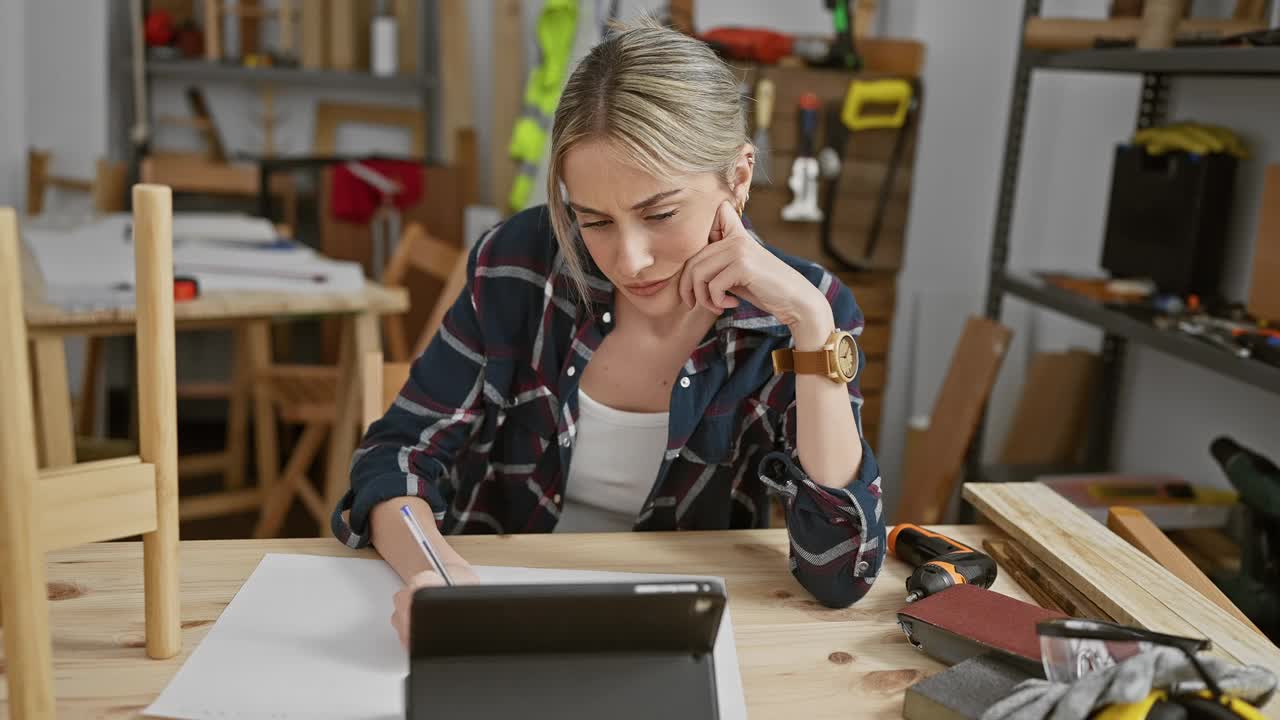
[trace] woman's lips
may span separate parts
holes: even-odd
[[[648,297],[656,294],[662,290],[667,286],[671,279],[670,277],[654,282],[642,284],[627,285],[626,288],[632,294],[643,297]]]

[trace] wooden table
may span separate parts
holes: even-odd
[[[346,485],[349,460],[356,443],[359,414],[360,361],[368,352],[380,349],[378,317],[408,309],[407,291],[368,283],[361,292],[315,294],[214,292],[175,306],[176,331],[233,326],[246,348],[247,378],[257,377],[271,362],[270,329],[271,320],[330,315],[343,320],[343,339],[339,356],[338,406],[340,422],[331,430],[326,482],[326,500],[336,504],[341,489]],[[132,335],[135,321],[132,308],[73,312],[40,301],[43,292],[37,287],[27,287],[25,313],[33,356],[32,373],[36,390],[37,428],[44,465],[51,467],[75,463],[74,438],[64,344],[67,336],[103,336]],[[252,397],[259,489],[274,483],[280,464],[271,403],[264,393],[255,393]],[[217,498],[223,512],[232,505],[256,506],[259,490],[250,489],[228,498]],[[244,443],[244,431],[232,431],[231,442]]]
[[[868,596],[849,609],[833,610],[822,607],[788,574],[786,533],[783,529],[714,532],[469,536],[452,539],[454,546],[474,563],[601,570],[719,575],[727,582],[747,704],[752,718],[900,718],[904,691],[912,683],[945,667],[911,647],[896,624],[895,613],[902,605],[908,566],[891,558]],[[50,603],[59,717],[134,718],[154,699],[202,639],[266,552],[374,557],[371,552],[352,552],[331,539],[184,542],[181,547],[183,652],[169,661],[147,660],[143,651],[142,547],[137,543],[110,543],[85,546],[51,554],[48,575],[57,601]],[[947,534],[977,547],[987,537],[1005,537],[989,525],[940,528]],[[1012,580],[1001,577],[993,589],[1024,600],[1028,598]]]

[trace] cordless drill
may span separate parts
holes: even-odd
[[[956,585],[969,584],[988,589],[997,577],[997,564],[988,556],[946,536],[913,524],[898,524],[888,537],[888,549],[896,557],[912,565],[915,569],[906,582],[907,596],[906,601],[910,603]]]

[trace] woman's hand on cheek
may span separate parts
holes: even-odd
[[[691,309],[700,305],[717,314],[737,306],[740,298],[773,315],[789,327],[811,320],[815,314],[830,313],[830,308],[824,296],[803,276],[775,256],[748,234],[732,204],[726,200],[719,207],[709,237],[709,244],[686,262],[678,288],[682,301]]]

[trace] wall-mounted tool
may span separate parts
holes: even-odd
[[[824,253],[844,269],[853,270],[865,269],[875,252],[901,160],[918,104],[918,99],[912,83],[901,79],[885,79],[872,81],[853,80],[842,103],[838,101],[828,105],[825,147],[821,157],[823,176],[827,181],[822,208],[825,216],[820,233],[821,245]],[[887,168],[878,194],[876,206],[861,260],[848,258],[832,243],[832,220],[849,132],[897,128],[897,132]]]
[[[823,212],[818,205],[818,185],[819,167],[814,150],[818,108],[822,106],[815,93],[806,92],[799,98],[799,148],[793,164],[788,184],[794,195],[792,202],[782,208],[781,215],[783,220],[797,222],[820,222],[823,218]]]

